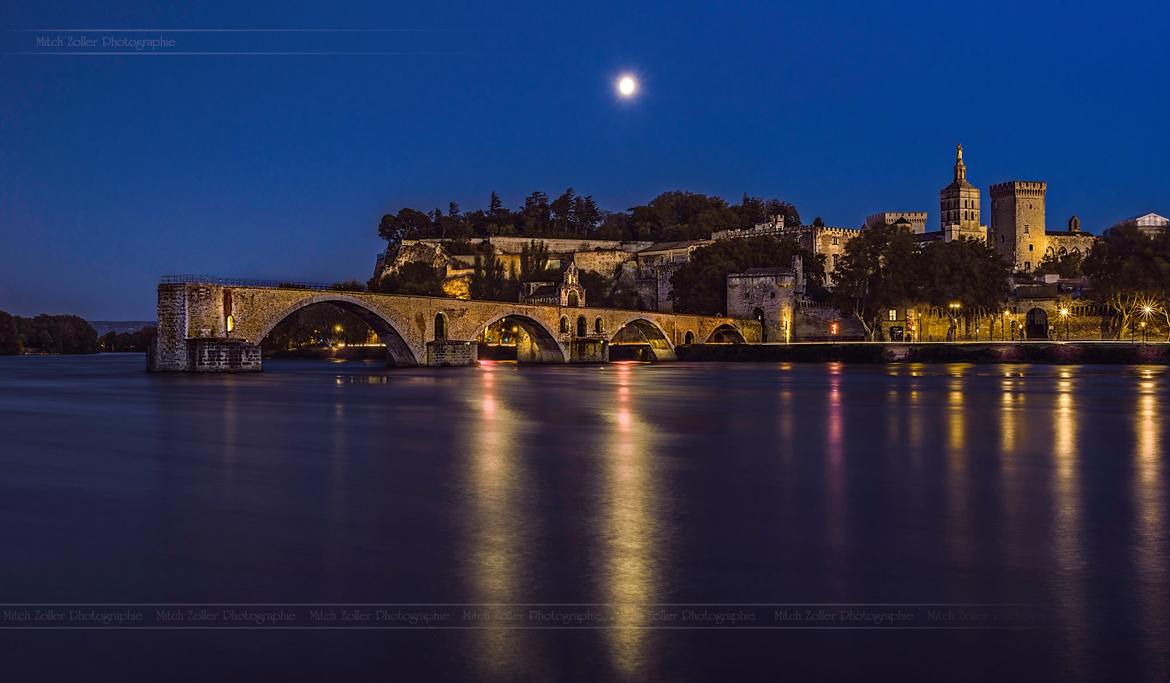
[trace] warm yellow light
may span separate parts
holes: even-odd
[[[1065,307],[1061,307],[1058,312],[1061,317],[1066,317],[1070,315],[1070,311],[1069,309]]]
[[[334,330],[337,334],[343,332],[343,326],[339,324],[338,324],[334,326]]]
[[[1148,315],[1152,314],[1154,308],[1150,305],[1148,304],[1143,306],[1142,310],[1143,314],[1148,316]]]
[[[620,95],[627,98],[631,97],[637,92],[638,84],[635,78],[631,75],[623,75],[619,80],[617,86]]]

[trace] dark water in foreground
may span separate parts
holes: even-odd
[[[273,360],[259,376],[149,376],[137,356],[0,359],[0,603],[237,603],[594,604],[613,618],[596,628],[209,630],[34,630],[26,623],[0,633],[0,679],[391,680],[412,677],[591,680],[608,679],[1015,679],[1166,680],[1170,673],[1170,539],[1167,534],[1170,371],[1167,367],[734,365],[697,364],[387,370],[372,364]],[[922,603],[1018,604],[1036,629],[890,628],[812,628],[814,621],[788,622],[789,630],[755,628],[651,629],[644,607],[683,604],[754,605],[809,603],[912,610]]]

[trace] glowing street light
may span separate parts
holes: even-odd
[[[953,301],[948,304],[951,315],[951,330],[949,330],[949,334],[951,334],[951,342],[957,341],[958,331],[958,319],[959,311],[961,308],[961,302]]]
[[[1063,319],[1065,323],[1066,333],[1065,338],[1067,342],[1069,338],[1069,319],[1071,312],[1069,308],[1061,306],[1058,310],[1059,317]]]

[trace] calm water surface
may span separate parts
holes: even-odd
[[[0,631],[0,677],[10,680],[181,679],[392,680],[407,675],[473,679],[649,680],[821,678],[1166,680],[1170,673],[1170,540],[1167,535],[1170,369],[1153,366],[667,364],[388,370],[374,364],[270,361],[261,376],[147,376],[139,355],[0,359],[0,603],[586,603],[634,607],[680,603],[1027,604],[1047,618],[1029,630],[645,630],[633,610],[597,629],[122,631]]]

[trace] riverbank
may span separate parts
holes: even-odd
[[[842,342],[838,343],[749,344],[705,344],[677,347],[676,352],[679,360],[692,361],[755,362],[826,362],[835,361],[865,363],[911,362],[962,362],[993,363],[1008,362],[1102,364],[1170,363],[1170,343],[1088,342],[996,342],[920,343]]]

